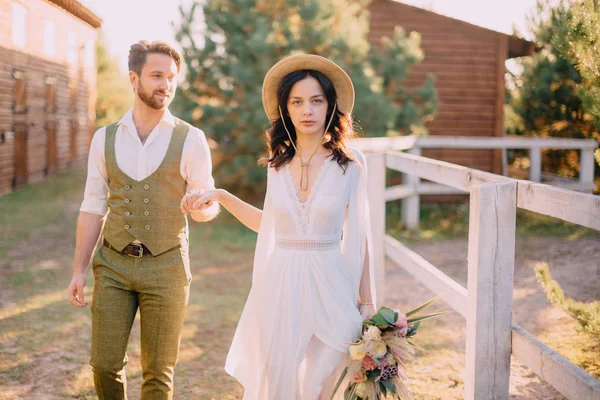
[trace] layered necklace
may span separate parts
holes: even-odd
[[[301,170],[300,189],[303,191],[307,191],[309,186],[308,170],[311,161],[322,143],[323,138],[328,131],[336,111],[337,104],[334,104],[333,110],[328,124],[324,131],[320,142],[306,162],[302,158],[294,141],[286,125],[285,120],[282,113],[281,107],[279,105],[279,113],[288,136],[293,147],[300,160],[301,166]]]

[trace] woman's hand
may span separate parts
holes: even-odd
[[[222,189],[211,189],[213,190],[202,191],[198,191],[187,193],[182,199],[180,206],[180,208],[183,214],[187,214],[188,211],[192,211],[203,210],[213,205],[213,201],[219,202],[222,195],[223,191]]]
[[[371,304],[364,304],[366,305],[361,305],[359,306],[359,310],[363,319],[363,320],[372,318],[376,313],[374,306]]]

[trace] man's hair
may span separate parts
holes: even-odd
[[[174,61],[177,67],[177,71],[180,72],[181,62],[181,56],[174,48],[167,43],[162,41],[155,41],[151,43],[145,40],[143,40],[133,44],[130,48],[128,63],[129,70],[141,75],[142,69],[146,62],[148,53],[149,54],[155,53],[169,55]]]

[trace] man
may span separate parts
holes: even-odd
[[[134,105],[118,123],[99,129],[94,135],[90,150],[85,194],[77,224],[76,245],[73,276],[68,291],[71,304],[82,308],[88,304],[84,297],[85,272],[102,230],[102,244],[95,253],[92,262],[95,281],[92,306],[92,346],[90,363],[93,368],[96,391],[100,400],[127,399],[125,367],[127,361],[126,348],[131,329],[138,307],[141,315],[141,360],[143,371],[142,400],[172,399],[174,369],[177,361],[182,327],[191,279],[188,254],[187,212],[195,221],[209,221],[218,213],[218,203],[193,204],[202,191],[214,188],[209,148],[203,132],[174,117],[167,108],[175,94],[182,57],[167,43],[142,41],[131,46],[129,57],[129,75],[134,94]]]

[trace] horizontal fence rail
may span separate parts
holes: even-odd
[[[468,290],[445,274],[418,254],[387,234],[385,238],[386,244],[386,256],[396,264],[400,265],[415,278],[421,282],[434,293],[444,294],[443,298],[453,309],[466,318],[467,316]]]
[[[357,139],[352,142],[352,146],[366,152],[386,152],[390,154],[398,154],[397,150],[405,150],[416,157],[420,156],[422,149],[510,149],[525,149],[529,151],[530,158],[529,181],[541,184],[543,176],[551,180],[553,186],[575,191],[592,192],[595,186],[594,179],[594,171],[595,167],[594,152],[599,143],[592,139],[535,138],[515,136],[494,137],[434,136],[401,136],[399,137],[384,137]],[[465,184],[458,186],[449,184],[442,179],[432,180],[432,176],[439,176],[437,172],[449,165],[457,165],[440,162],[437,167],[430,166],[431,173],[424,176],[418,177],[410,172],[404,172],[403,184],[387,188],[385,197],[387,201],[402,200],[402,220],[408,228],[417,228],[421,195],[459,195],[469,191],[470,185]],[[578,180],[551,175],[542,171],[541,149],[574,149],[580,151],[580,175]],[[395,169],[402,164],[410,164],[410,159],[395,160],[391,157],[385,157],[390,169]],[[483,171],[478,171],[474,182],[486,182],[500,179],[498,175],[489,174],[494,177],[485,178]],[[420,178],[429,180],[437,183],[420,182]],[[423,168],[419,164],[413,168]]]
[[[399,136],[397,137],[381,137],[357,139],[353,141],[352,146],[363,151],[370,151],[379,152],[391,150],[407,150],[415,147],[422,148],[441,148],[464,149],[528,149],[532,148],[563,149],[593,150],[598,148],[598,142],[592,139],[541,138],[512,136],[497,137],[439,136]]]
[[[600,382],[580,368],[569,361],[565,358],[530,334],[524,329],[518,325],[513,325],[512,330],[512,351],[514,356],[522,362],[544,380],[551,383],[553,387],[569,399],[584,400],[596,400],[600,399]]]
[[[389,151],[387,144],[383,152],[367,154],[369,170],[369,186],[375,259],[382,260],[386,257],[404,269],[435,294],[443,294],[446,302],[467,320],[465,399],[473,400],[508,399],[511,353],[570,400],[600,400],[600,382],[541,342],[519,326],[512,324],[512,310],[516,209],[522,208],[600,231],[600,197],[571,191],[539,183],[514,179],[419,156],[417,151],[413,154]],[[464,287],[415,252],[385,233],[385,203],[400,198],[410,198],[416,192],[418,179],[426,179],[432,183],[418,183],[419,193],[427,193],[442,185],[449,192],[469,193],[471,197],[469,219],[468,289]],[[386,167],[412,177],[408,184],[385,188]],[[379,267],[376,272],[377,287],[382,288],[385,281],[383,268]]]
[[[600,231],[600,196],[575,192],[543,184],[525,181],[518,182],[518,190],[517,203],[518,207],[560,219],[564,221],[580,225]]]

